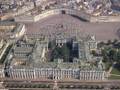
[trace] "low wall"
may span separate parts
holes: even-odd
[[[101,16],[95,17],[91,16],[90,18],[90,22],[120,22],[120,16]]]
[[[40,14],[34,16],[34,22],[39,21],[39,20],[47,17],[50,16],[57,14],[58,14],[62,13],[58,10],[47,10],[49,11],[45,11]]]
[[[34,17],[30,16],[19,16],[17,17],[16,17],[13,19],[17,22],[33,22],[34,21]]]

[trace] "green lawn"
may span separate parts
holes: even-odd
[[[116,68],[113,68],[111,72],[111,74],[113,74],[120,75],[120,71]]]
[[[112,65],[110,62],[106,62],[104,63],[105,65],[105,69],[107,72]]]
[[[112,75],[109,77],[107,78],[111,80],[112,79],[120,79],[120,76],[116,76]]]
[[[116,74],[114,75],[109,75],[111,76],[107,79],[120,79],[120,76],[114,76],[116,75],[120,75],[120,71],[116,68],[113,68],[111,72],[111,74]]]

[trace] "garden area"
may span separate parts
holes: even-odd
[[[110,40],[109,40],[106,42],[101,42],[98,44],[98,48],[101,49],[101,56],[103,56],[103,61],[105,65],[106,69],[107,72],[112,66],[112,69],[110,73],[110,77],[107,79],[120,79],[120,41],[116,39],[112,41]],[[114,64],[115,63],[117,64]]]
[[[72,62],[73,58],[78,56],[74,56],[78,54],[73,52],[76,52],[72,50],[72,43],[67,43],[60,46],[56,45],[56,43],[54,42],[50,42],[49,47],[49,49],[50,53],[49,51],[50,55],[49,54],[50,61],[53,61],[57,59],[63,59],[64,62]]]
[[[101,55],[103,58],[103,62],[104,62],[106,66],[106,70],[107,70],[111,67],[114,62],[116,62],[118,66],[119,63],[120,65],[120,41],[119,41],[116,39],[112,41],[110,40],[109,40],[106,42],[101,42],[98,44],[98,48],[101,49]]]

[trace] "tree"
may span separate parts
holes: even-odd
[[[120,42],[117,43],[113,46],[117,48],[119,49],[120,47]]]
[[[97,47],[100,48],[104,46],[106,44],[103,42],[101,42],[97,44]]]
[[[54,49],[56,46],[56,44],[54,40],[50,42],[49,41],[48,48],[50,49]]]
[[[109,55],[109,59],[114,61],[115,59],[116,61],[116,50],[115,49],[111,49],[109,52],[108,57]]]
[[[64,59],[65,62],[69,60],[70,52],[69,47],[68,49],[67,45],[63,45],[62,47],[57,47],[53,50],[51,55],[53,58],[54,59],[58,59],[59,58]]]
[[[69,49],[65,44],[62,48],[62,54],[64,61],[69,61],[70,51]]]
[[[113,44],[112,43],[112,41],[110,40],[108,40],[106,44],[107,45]]]
[[[115,40],[112,42],[113,45],[119,42],[118,41],[117,39],[113,39]]]
[[[118,50],[117,55],[117,60],[120,64],[120,50]]]
[[[97,54],[95,50],[92,50],[91,53],[93,56],[96,56]]]
[[[104,48],[101,52],[101,53],[103,57],[103,62],[108,62],[109,60],[109,56],[108,58],[107,52]]]

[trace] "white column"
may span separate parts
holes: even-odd
[[[16,74],[18,70],[16,71],[15,69],[14,74],[16,79],[17,77],[17,75]]]
[[[32,79],[34,78],[34,69],[31,69]]]
[[[27,79],[29,79],[29,69],[27,69],[26,76]]]
[[[9,69],[8,71],[11,78],[13,78],[13,70]]]
[[[21,69],[22,79],[24,79],[24,74],[23,69]]]
[[[85,80],[85,71],[83,71],[83,80]]]
[[[32,78],[36,79],[36,70],[34,68],[33,72],[34,70],[34,77]]]
[[[90,69],[89,74],[89,80],[92,80],[91,71]]]
[[[79,76],[80,81],[81,79],[81,71],[80,69]]]

